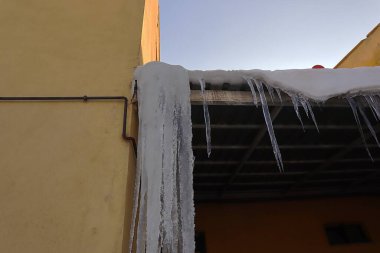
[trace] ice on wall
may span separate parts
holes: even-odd
[[[192,177],[193,169],[192,137],[190,92],[188,72],[182,67],[169,65],[162,63],[150,63],[136,69],[135,76],[137,83],[137,88],[139,119],[138,153],[132,225],[129,251],[132,252],[133,245],[137,253],[167,253],[171,252],[194,253],[195,249],[194,236],[194,217]],[[136,245],[132,244],[135,237]]]

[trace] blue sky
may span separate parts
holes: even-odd
[[[316,64],[320,64],[326,67],[333,67],[372,29],[380,22],[380,0],[160,0],[161,36],[161,60],[168,63],[181,65],[189,69],[274,69],[309,68]]]

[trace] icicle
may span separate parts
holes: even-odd
[[[258,108],[258,101],[255,89],[254,90],[254,86],[250,77],[243,77],[247,82],[249,86],[253,97],[253,101],[257,108]]]
[[[278,88],[275,89],[281,103],[282,105],[283,100],[282,102],[281,90]]]
[[[271,98],[271,101],[274,102],[274,93],[273,88],[269,85],[265,83],[263,83],[268,91],[269,94]]]
[[[306,101],[306,104],[308,108],[310,114],[315,126],[316,126],[316,128],[319,134],[319,129],[316,121],[315,116],[313,112],[312,107],[309,101]]]
[[[139,211],[137,232],[136,245],[136,253],[145,252],[146,250],[146,242],[147,234],[146,230],[147,224],[147,179],[145,170],[141,169],[145,167],[143,156],[144,158],[144,151],[147,148],[146,143],[146,138],[139,138],[138,154],[137,161],[139,161],[136,169],[141,171],[140,195],[139,198],[140,198],[139,207],[138,205]]]
[[[349,97],[346,98],[353,112],[355,120],[358,126],[359,131],[367,152],[372,161],[373,161],[373,159],[368,147],[366,139],[364,135],[360,120],[359,116],[357,112],[357,104],[353,98]]]
[[[140,167],[142,166],[138,166],[138,167],[136,170],[135,180],[134,193],[133,200],[132,217],[130,230],[129,247],[129,251],[127,252],[132,252],[133,248],[133,243],[135,236],[136,221],[138,205],[138,201],[140,192],[141,172]],[[141,164],[141,161],[137,161],[137,163]]]
[[[149,183],[147,185],[147,197],[146,240],[146,252],[158,252],[160,236],[163,237],[160,233],[160,225],[162,221],[161,213],[162,209],[162,175],[165,170],[162,166],[163,162],[163,158],[168,151],[168,147],[164,147],[163,140],[164,142],[164,132],[166,111],[165,103],[167,94],[163,87],[159,87],[157,97],[158,95],[157,103],[155,107],[155,113],[161,116],[156,118],[155,131],[147,134],[146,135],[153,147],[149,147],[147,152],[150,152],[150,157],[146,159],[145,165],[149,167],[146,171],[146,176]],[[156,152],[151,150],[152,149],[159,148],[163,152]],[[160,170],[152,168],[157,165],[162,168]]]
[[[364,97],[366,101],[369,106],[370,107],[375,119],[378,121],[379,121],[380,117],[380,111],[379,104],[376,100],[376,98],[375,96],[367,95],[369,96],[364,96]]]
[[[301,123],[303,130],[305,131],[300,113],[299,112],[298,106],[301,105],[303,108],[308,118],[310,115],[317,130],[319,133],[319,130],[314,113],[313,112],[312,107],[310,103],[306,98],[296,95],[291,95],[292,102],[297,116]]]
[[[195,239],[194,228],[194,213],[193,190],[193,169],[194,157],[193,157],[191,141],[192,137],[191,116],[190,93],[189,91],[187,105],[183,110],[179,111],[178,132],[178,150],[177,154],[178,158],[177,171],[178,184],[177,186],[179,202],[178,201],[179,229],[179,246],[183,249],[179,251],[182,253],[193,253],[195,250],[194,237]]]
[[[136,238],[136,253],[142,253],[191,253],[195,252],[194,237],[194,231],[193,180],[193,155],[191,147],[192,134],[191,123],[191,115],[190,92],[188,72],[181,67],[158,63],[149,63],[137,69],[135,75],[140,85],[138,90],[139,128],[137,166],[135,192],[129,250],[132,251],[133,242],[136,220],[138,220]],[[135,213],[139,210],[137,219]]]
[[[298,96],[294,95],[291,95],[291,99],[294,107],[294,109],[299,120],[301,124],[303,131],[305,132],[304,126],[302,120],[301,115],[300,115],[298,107],[300,103],[299,104],[299,100]]]
[[[370,131],[370,132],[374,138],[378,146],[380,147],[380,144],[376,135],[376,133],[367,117],[362,108],[360,104],[357,104],[357,107],[368,128]]]
[[[372,103],[367,96],[363,96],[365,99],[372,113],[372,114],[377,121],[378,121],[378,118],[376,113],[372,105]]]
[[[207,150],[207,154],[209,158],[211,154],[211,135],[210,118],[209,113],[208,106],[205,95],[205,81],[202,79],[199,80],[200,83],[203,101],[203,107],[205,124],[206,134]]]
[[[172,213],[173,206],[173,202],[175,202],[174,191],[174,186],[175,182],[174,175],[176,164],[177,157],[176,156],[178,135],[176,129],[178,129],[177,118],[178,118],[177,111],[177,106],[172,100],[171,103],[166,108],[169,112],[170,108],[174,109],[172,114],[170,113],[166,113],[165,118],[165,122],[170,123],[165,125],[163,136],[168,138],[164,138],[163,143],[164,148],[166,147],[170,147],[173,149],[168,152],[163,154],[162,160],[163,162],[162,166],[163,170],[162,179],[163,177],[161,193],[162,203],[161,213],[162,219],[161,229],[162,241],[162,252],[170,252],[171,247],[174,239]]]
[[[301,104],[308,118],[309,118],[309,114],[308,109],[309,109],[307,105],[307,100],[306,102],[305,98],[301,97],[298,97]]]
[[[380,120],[380,99],[378,95],[370,95],[369,97],[372,102],[373,108],[376,113],[378,120]]]
[[[261,104],[265,121],[267,126],[269,136],[272,144],[273,150],[277,163],[279,170],[283,172],[284,169],[280,150],[275,136],[271,118],[264,91],[262,83],[254,79],[253,79],[255,83],[260,96]]]

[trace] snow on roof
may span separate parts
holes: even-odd
[[[364,93],[380,92],[380,67],[359,67],[361,68],[343,69],[300,69],[278,70],[273,71],[265,70],[244,70],[226,71],[222,70],[206,71],[189,71],[189,78],[191,83],[198,83],[201,78],[207,83],[214,84],[219,84],[228,83],[234,85],[238,85],[245,83],[246,78],[260,80],[274,88],[278,88],[287,93],[292,94],[297,94],[316,101],[322,102],[333,97],[351,94],[356,95]]]

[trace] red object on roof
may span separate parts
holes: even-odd
[[[324,66],[320,65],[315,65],[311,68],[314,69],[324,69]]]

